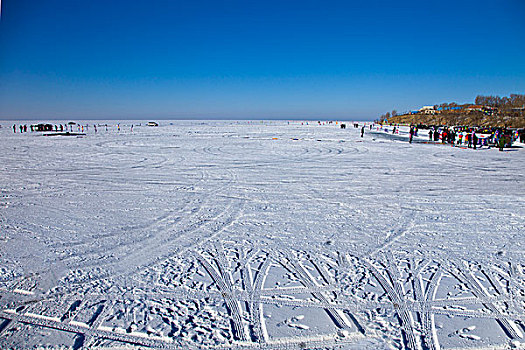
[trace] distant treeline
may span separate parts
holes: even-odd
[[[515,108],[525,107],[525,94],[510,94],[509,97],[492,96],[488,96],[478,95],[475,99],[475,105],[482,105],[500,108],[500,109]]]
[[[520,108],[525,107],[525,94],[510,94],[510,97],[501,97],[496,95],[492,95],[488,96],[479,95],[475,98],[474,105],[487,106],[501,109],[505,109]],[[435,110],[441,107],[447,108],[448,107],[461,107],[468,108],[474,104],[469,103],[465,104],[459,104],[455,102],[450,103],[442,103],[434,106]]]

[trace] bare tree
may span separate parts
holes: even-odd
[[[487,104],[485,103],[486,99],[484,96],[479,95],[477,96],[476,96],[475,100],[475,104],[480,105],[482,105]]]

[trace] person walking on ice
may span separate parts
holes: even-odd
[[[361,137],[363,137],[364,136],[365,128],[366,127],[362,126],[361,131]]]

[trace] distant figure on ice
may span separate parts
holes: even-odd
[[[362,126],[361,131],[361,137],[363,137],[364,136],[365,128],[366,127]]]
[[[430,129],[428,134],[429,138],[429,141],[432,141],[433,135],[433,131],[431,130]]]
[[[14,124],[13,127],[13,132],[16,133],[16,124]]]
[[[503,149],[505,145],[505,140],[506,142],[504,135],[503,135],[499,138],[498,143],[499,151],[503,151]]]
[[[473,132],[472,135],[473,149],[475,150],[477,146],[478,140],[478,138],[475,132]]]
[[[409,143],[412,143],[413,138],[414,134],[414,127],[412,126],[410,127],[409,136]]]

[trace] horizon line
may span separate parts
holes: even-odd
[[[165,118],[149,118],[129,117],[121,118],[113,117],[103,118],[97,117],[93,118],[85,117],[78,118],[52,117],[47,118],[43,117],[30,117],[8,118],[0,117],[0,121],[28,121],[51,120],[69,121],[80,120],[110,120],[115,121],[119,120],[128,121],[163,121],[161,120],[170,121],[178,121],[182,120],[187,121],[248,121],[252,120],[269,121],[373,121],[377,119],[364,118],[360,119],[361,118],[337,118],[321,117],[317,118],[307,117],[303,118],[297,117],[285,118],[279,117],[271,118],[273,117],[266,118],[262,117],[246,118],[215,117],[212,118],[208,117],[197,118],[193,117],[183,118],[185,117]]]

